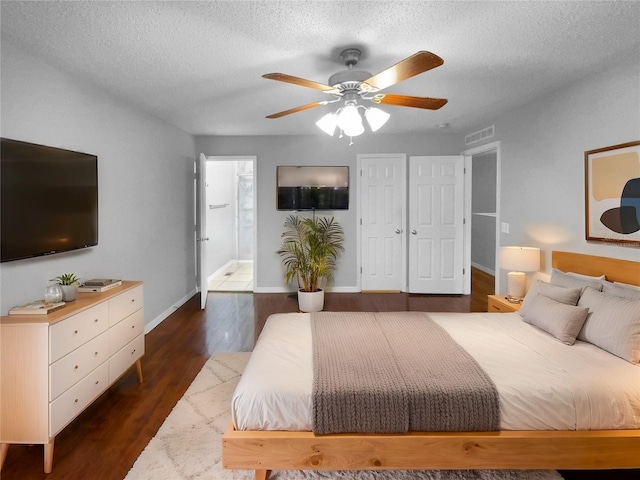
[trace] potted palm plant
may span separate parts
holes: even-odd
[[[343,244],[344,238],[343,230],[334,217],[300,218],[295,215],[289,215],[284,224],[285,229],[282,235],[282,244],[277,253],[282,257],[285,268],[285,279],[287,283],[295,279],[299,282],[298,298],[300,311],[306,312],[321,311],[324,304],[324,287],[333,279],[333,272],[336,266],[336,260],[340,252],[344,250]]]
[[[50,280],[54,282],[59,285],[62,289],[63,293],[63,301],[67,302],[74,301],[77,296],[78,288],[80,279],[73,273],[64,273]]]

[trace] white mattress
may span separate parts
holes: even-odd
[[[581,340],[569,347],[523,321],[517,313],[492,314],[486,313],[430,313],[431,318],[448,331],[451,336],[474,357],[495,383],[500,397],[502,430],[567,430],[640,429],[640,368]],[[312,385],[312,345],[309,313],[274,314],[268,319],[232,398],[232,417],[235,427],[240,430],[274,430],[311,431]]]

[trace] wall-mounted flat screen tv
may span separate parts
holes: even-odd
[[[95,246],[98,242],[98,185],[97,156],[89,154],[2,138],[0,144],[0,261],[5,262]]]
[[[349,208],[349,166],[277,166],[277,210],[345,210]]]

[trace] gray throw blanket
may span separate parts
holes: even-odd
[[[339,433],[394,433],[412,431],[494,431],[500,428],[500,411],[498,393],[491,379],[470,355],[452,339],[448,333],[422,312],[401,312],[385,313],[363,312],[320,312],[310,314],[313,340],[313,431],[318,434]]]

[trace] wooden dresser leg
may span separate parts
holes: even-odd
[[[142,372],[141,359],[137,359],[135,363],[136,367],[137,376],[138,376],[139,383],[143,383],[143,376]]]
[[[1,443],[0,446],[0,470],[1,470],[5,460],[7,453],[9,445],[8,443]]]
[[[44,473],[48,474],[52,472],[53,461],[54,443],[55,437],[49,441],[49,443],[44,445]]]
[[[254,473],[254,480],[268,480],[269,474],[270,474],[270,470],[255,470]]]

